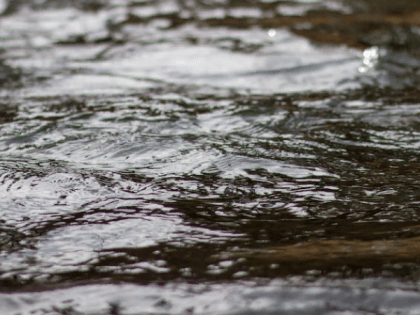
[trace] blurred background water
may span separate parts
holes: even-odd
[[[0,314],[122,315],[130,314],[420,314],[420,152],[420,44],[420,2],[375,0],[346,1],[300,0],[149,0],[2,0],[0,10]]]

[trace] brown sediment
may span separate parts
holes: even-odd
[[[262,262],[264,263],[295,264],[295,270],[323,269],[340,266],[351,265],[356,266],[375,267],[390,263],[395,263],[418,262],[420,258],[420,236],[407,239],[377,240],[373,241],[341,240],[314,240],[299,244],[279,246],[272,246],[262,249],[255,249],[226,254],[224,257],[235,258],[244,257],[255,263]]]
[[[200,23],[210,26],[229,26],[241,28],[247,28],[253,25],[257,25],[266,28],[272,28],[289,26],[293,26],[301,24],[309,24],[314,26],[323,25],[339,26],[346,25],[356,25],[360,23],[385,24],[400,25],[420,25],[420,10],[412,12],[408,12],[403,14],[375,14],[367,13],[345,14],[337,12],[325,11],[313,11],[301,16],[281,16],[258,18],[238,18],[230,16],[222,19],[220,18],[213,18],[201,20]]]
[[[301,16],[281,16],[258,18],[242,18],[228,17],[221,19],[211,19],[201,20],[199,24],[207,26],[226,26],[238,28],[248,28],[256,25],[265,28],[275,28],[286,27],[290,28],[292,32],[300,36],[306,37],[315,42],[333,44],[342,44],[359,49],[364,49],[372,45],[365,38],[367,34],[378,33],[390,27],[407,26],[420,26],[420,9],[412,12],[405,12],[400,14],[386,13],[365,13],[345,14],[337,12],[325,11],[313,11]]]

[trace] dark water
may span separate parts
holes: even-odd
[[[248,1],[244,0],[158,1],[139,0],[5,1],[0,1],[0,300],[0,314],[113,315],[144,314],[420,314],[420,36],[420,1]]]

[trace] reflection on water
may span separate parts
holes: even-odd
[[[264,314],[390,314],[397,313],[416,314],[419,307],[419,298],[418,287],[389,280],[366,279],[357,281],[351,280],[321,280],[307,283],[297,278],[292,278],[288,280],[277,280],[270,282],[256,284],[250,281],[238,281],[228,284],[206,284],[193,286],[182,284],[135,286],[130,284],[117,286],[109,285],[103,286],[95,285],[56,290],[47,294],[39,293],[21,293],[8,296],[0,295],[0,302],[11,310],[15,304],[21,305],[23,311],[32,310],[31,305],[36,301],[38,305],[43,310],[34,314],[82,314],[71,306],[75,301],[68,297],[77,296],[78,308],[87,314],[97,314],[98,309],[102,310],[102,314],[243,314],[259,314],[261,309],[265,310]],[[123,307],[119,300],[124,300]]]
[[[46,1],[0,1],[0,205],[0,309],[3,314],[259,314],[264,311],[268,314],[415,314],[420,312],[418,289],[420,249],[420,189],[419,185],[420,157],[419,26],[420,6],[412,2],[362,1],[123,1]]]

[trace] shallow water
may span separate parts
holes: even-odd
[[[419,274],[420,244],[420,104],[419,77],[420,5],[411,2],[363,1],[133,1],[0,1],[0,202],[0,309],[2,314],[279,314],[420,314]]]

